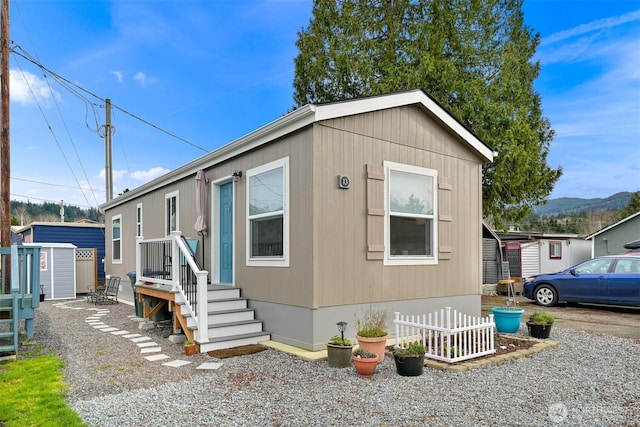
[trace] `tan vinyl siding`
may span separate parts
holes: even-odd
[[[289,156],[290,247],[290,267],[246,267],[246,179],[242,179],[235,195],[237,224],[235,228],[236,256],[235,266],[236,276],[236,285],[242,288],[243,295],[249,298],[269,302],[308,307],[313,303],[313,287],[311,281],[313,243],[312,238],[313,207],[312,200],[312,153],[311,128],[307,128],[249,153],[234,162],[234,168],[240,165],[243,171]]]
[[[481,190],[480,183],[481,163],[466,146],[417,107],[402,107],[363,115],[359,115],[321,122],[315,125],[315,145],[314,170],[321,171],[314,174],[316,217],[314,225],[315,257],[314,283],[320,290],[315,306],[326,306],[476,293],[481,279],[480,246],[469,242],[481,241]],[[382,167],[384,161],[403,163],[437,170],[442,180],[438,192],[439,220],[439,249],[446,255],[435,266],[384,266],[382,260],[367,260],[369,239],[372,235],[367,230],[368,189],[367,164]],[[347,190],[337,189],[337,175],[351,176],[351,188]]]

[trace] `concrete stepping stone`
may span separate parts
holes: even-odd
[[[143,343],[138,343],[137,346],[141,348],[151,347],[156,346],[157,348],[158,344],[154,342],[141,342]]]
[[[157,353],[162,351],[161,347],[149,347],[147,348],[143,348],[140,350],[141,354],[156,353]]]
[[[175,367],[181,367],[191,363],[193,362],[177,359],[179,360],[175,360],[161,364],[164,366]]]
[[[167,359],[169,358],[169,356],[164,354],[158,354],[154,355],[146,356],[144,357],[146,360],[153,361],[157,361]]]
[[[223,364],[222,362],[207,362],[198,366],[196,369],[201,370],[216,370],[220,368]]]
[[[141,337],[143,335],[135,333],[133,333],[125,335],[122,337],[130,339],[133,338]]]

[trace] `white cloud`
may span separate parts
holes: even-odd
[[[144,85],[147,81],[147,77],[145,73],[141,72],[138,72],[134,75],[133,79],[135,80],[142,85]]]
[[[119,83],[122,83],[124,78],[124,73],[121,71],[116,70],[111,72],[114,76],[115,76]]]
[[[155,167],[145,171],[136,171],[131,174],[131,178],[145,182],[147,182],[159,177],[171,171],[162,167]]]
[[[13,68],[10,72],[10,94],[11,100],[24,105],[34,104],[37,102],[45,102],[53,98],[60,101],[61,97],[58,92],[49,87],[47,81],[27,71],[23,71]]]
[[[621,16],[601,19],[577,26],[573,28],[555,33],[541,40],[541,46],[558,42],[566,39],[585,34],[604,29],[608,29],[613,27],[631,22],[640,20],[640,10],[638,11],[634,11]]]
[[[112,176],[113,182],[117,182],[120,181],[125,178],[128,174],[126,170],[121,170],[113,169],[112,172]],[[105,170],[104,168],[99,171],[98,176],[104,181],[106,178]]]

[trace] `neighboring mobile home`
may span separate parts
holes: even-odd
[[[304,106],[257,130],[159,178],[103,204],[107,238],[106,273],[123,277],[136,268],[136,236],[163,237],[178,230],[184,235],[199,240],[196,257],[203,260],[211,283],[240,288],[273,340],[313,350],[323,349],[328,338],[337,333],[336,321],[348,321],[347,335],[355,336],[355,317],[371,304],[379,308],[411,314],[423,314],[449,306],[472,315],[479,315],[482,279],[482,166],[496,154],[420,89],[341,102]],[[203,213],[208,231],[199,236],[194,229],[198,213],[196,207],[196,172],[205,171],[208,202]],[[120,298],[132,299],[131,290],[124,286]]]
[[[590,243],[580,236],[573,234],[555,234],[528,232],[511,232],[507,233],[498,233],[503,243],[504,249],[504,259],[508,260],[511,278],[525,278],[534,275],[552,273],[562,271],[574,265],[591,258]]]
[[[592,247],[592,257],[607,255],[615,255],[630,252],[623,246],[628,243],[640,239],[640,211],[627,217],[588,236],[586,239],[591,241]]]

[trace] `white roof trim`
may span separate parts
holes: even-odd
[[[635,217],[640,215],[640,211],[627,217],[619,221],[592,234],[586,237],[585,240],[589,240],[604,232],[617,226],[625,222],[630,220]]]
[[[459,136],[485,161],[492,161],[496,153],[459,122],[421,89],[324,104],[308,105],[301,107],[258,129],[172,171],[156,179],[119,196],[99,206],[103,210],[108,209],[164,186],[170,183],[195,174],[198,170],[210,167],[319,121],[403,106],[419,104],[432,114],[443,125]]]
[[[76,245],[69,243],[44,242],[38,242],[34,243],[24,243],[21,245],[28,247],[33,247],[54,248],[71,248],[76,249],[77,247]]]

